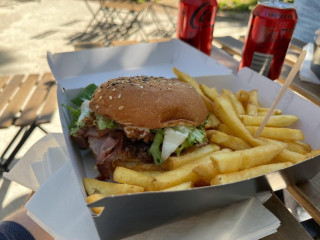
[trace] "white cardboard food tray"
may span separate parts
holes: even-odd
[[[84,198],[86,194],[82,184],[83,177],[94,177],[98,175],[93,168],[95,161],[92,155],[88,151],[82,152],[69,140],[68,129],[69,115],[61,105],[69,103],[69,99],[81,88],[91,83],[99,84],[113,77],[139,75],[174,77],[172,70],[173,66],[191,75],[196,76],[198,81],[215,87],[219,90],[225,88],[235,91],[242,89],[248,90],[259,89],[259,102],[264,106],[269,107],[280,89],[280,85],[248,69],[244,69],[239,72],[238,76],[230,75],[230,71],[213,60],[178,40],[174,40],[166,43],[142,44],[132,46],[104,49],[87,50],[78,52],[48,55],[48,62],[58,82],[58,101],[62,126],[70,155],[73,168]],[[98,216],[94,216],[95,223],[101,238],[108,239],[116,239],[137,233],[176,219],[182,218],[254,196],[258,192],[272,189],[275,190],[283,188],[288,184],[308,180],[320,171],[319,157],[317,157],[280,171],[252,179],[236,183],[219,186],[198,188],[197,189],[175,192],[151,192],[121,196],[107,197],[89,206],[106,206],[105,210]],[[287,91],[278,106],[286,114],[296,114],[300,119],[293,127],[303,130],[307,142],[311,144],[313,148],[320,148],[319,138],[320,134],[320,122],[314,119],[320,119],[320,108],[290,91]]]

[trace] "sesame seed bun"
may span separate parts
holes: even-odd
[[[123,125],[153,129],[157,129],[170,126],[184,125],[191,126],[197,126],[205,121],[208,113],[205,105],[201,97],[192,86],[173,79],[168,79],[160,77],[134,76],[136,77],[124,77],[113,79],[100,85],[95,92],[89,106],[92,111],[102,116],[113,120]]]

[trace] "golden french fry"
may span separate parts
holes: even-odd
[[[205,155],[199,158],[180,167],[170,171],[167,171],[160,175],[155,177],[152,183],[153,185],[153,189],[156,190],[160,190],[175,186],[185,182],[189,182],[190,181],[194,183],[198,182],[200,178],[197,174],[193,172],[193,169],[197,166],[204,163],[210,163],[211,161],[210,155],[211,156],[221,151],[216,151],[218,152],[213,152],[210,154]],[[229,151],[227,150],[220,150],[223,151]]]
[[[191,189],[193,186],[193,182],[189,181],[190,182],[185,182],[180,184],[166,189],[160,190],[161,191],[177,191]]]
[[[161,171],[165,170],[165,168],[164,164],[160,164],[146,163],[139,161],[117,161],[117,160],[113,162],[113,164],[116,168],[118,166],[130,169],[136,171]]]
[[[219,119],[212,113],[210,113],[208,119],[208,120],[205,126],[205,129],[215,128],[221,123]]]
[[[306,152],[310,152],[312,149],[310,145],[306,143],[299,141],[294,142],[304,148]]]
[[[223,89],[222,92],[224,94],[226,94],[235,110],[238,115],[243,115],[245,114],[245,110],[242,104],[238,99],[236,95],[231,91],[226,89]]]
[[[212,101],[214,101],[214,97],[219,95],[219,94],[215,88],[210,88],[203,84],[199,84],[199,87],[203,94]]]
[[[268,108],[258,107],[258,115],[261,114],[261,115],[265,115],[269,112],[270,108]],[[280,115],[282,114],[282,110],[278,109],[275,109],[273,113],[273,115]]]
[[[204,181],[204,182],[209,184],[212,178],[218,174],[219,173],[215,167],[213,166],[212,162],[208,162],[201,164],[195,167],[192,171],[197,174],[200,178],[200,180]]]
[[[248,149],[235,151],[228,153],[217,153],[211,156],[212,162],[219,172],[224,173],[233,172],[254,167],[259,165],[263,165],[268,163],[283,150],[285,146],[278,145],[274,144],[268,144]]]
[[[165,172],[162,174],[154,178],[152,185],[154,190],[160,190],[165,189],[181,184],[185,182],[191,182],[196,183],[199,179],[198,175],[192,172],[192,170],[194,163],[189,163],[187,164],[182,166],[182,167],[169,171]]]
[[[210,130],[206,130],[206,135],[207,139],[210,139],[213,134],[214,134],[215,130],[211,129]]]
[[[84,186],[88,195],[92,195],[93,194],[98,193],[102,194],[106,196],[117,195],[131,193],[143,192],[145,188],[138,186],[126,184],[122,184],[107,182],[101,181],[94,179],[88,178],[84,178],[83,181],[84,182]]]
[[[313,150],[307,153],[305,156],[306,159],[309,159],[320,155],[320,149],[317,149]]]
[[[213,104],[211,100],[203,94],[196,80],[189,75],[183,72],[178,70],[178,69],[174,67],[173,70],[174,73],[177,77],[179,81],[189,84],[194,87],[197,92],[201,95],[204,102],[209,112],[213,112]]]
[[[210,133],[211,134],[210,141],[221,146],[229,148],[233,150],[241,150],[251,148],[251,146],[243,140],[240,138],[230,135],[226,134],[226,133],[215,130],[211,130]]]
[[[284,149],[270,162],[273,163],[288,162],[292,162],[293,164],[298,163],[305,160],[305,155],[303,154],[297,153],[292,151],[288,149],[288,142],[284,142],[276,140],[270,139],[263,139],[262,140],[267,142],[265,143],[270,143],[275,144],[281,146],[282,146],[286,149]]]
[[[238,99],[242,104],[245,109],[247,105],[247,103],[249,100],[249,93],[247,91],[243,90],[239,90],[237,93],[237,95],[236,95]]]
[[[212,185],[226,184],[229,183],[245,180],[252,178],[270,173],[293,165],[292,164],[291,162],[287,162],[289,163],[278,163],[263,165],[243,170],[242,171],[223,174],[219,174],[212,179],[211,184]]]
[[[257,140],[250,133],[239,118],[228,98],[226,95],[220,95],[215,97],[214,102],[214,112],[219,119],[229,128],[233,135],[243,139],[245,141],[254,146],[259,145],[261,144],[257,142]]]
[[[146,190],[148,191],[152,190],[151,185],[153,178],[142,173],[129,169],[122,167],[116,167],[115,171],[113,173],[113,178],[116,182],[129,184],[138,186],[142,187]]]
[[[185,153],[185,154],[178,156],[173,156],[168,158],[164,163],[167,169],[172,170],[180,167],[184,165],[202,157],[206,155],[219,150],[220,148],[218,145],[214,144],[209,144],[207,145],[202,147],[194,150],[195,151]]]
[[[304,154],[308,153],[304,147],[296,142],[284,142],[287,144],[287,148],[288,150],[302,154]]]
[[[101,194],[92,194],[94,195],[89,195],[86,199],[86,203],[92,203],[101,199],[105,197],[105,195]],[[99,214],[103,211],[104,207],[94,207],[90,209],[92,209],[92,210],[95,214]]]
[[[232,135],[232,131],[224,124],[219,124],[217,128],[217,130],[223,132],[227,134]]]
[[[153,178],[154,177],[155,177],[165,172],[166,171],[140,171],[140,173],[144,174]]]
[[[257,112],[258,104],[258,92],[255,88],[255,90],[251,90],[248,94],[248,101],[246,107],[246,114],[249,115],[253,116],[257,116],[258,110]]]
[[[183,72],[174,67],[173,68],[173,72],[177,77],[179,81],[189,84],[194,87],[197,92],[202,95],[202,93],[198,84],[196,80],[192,77],[186,73]]]
[[[306,160],[306,155],[291,151],[287,149],[283,149],[272,161],[273,163],[290,162],[294,164],[299,163],[305,160]]]
[[[299,141],[304,139],[304,135],[302,131],[298,129],[283,128],[265,127],[261,133],[260,136],[264,138],[268,138],[283,141]],[[252,126],[246,126],[246,128],[253,136],[258,129],[258,127]]]
[[[298,117],[297,117],[293,115],[274,115],[270,117],[266,125],[266,127],[286,127],[290,126],[298,120]],[[245,115],[241,115],[239,116],[245,126],[260,126],[263,121],[265,117],[266,116],[253,116]]]

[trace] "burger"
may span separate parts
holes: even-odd
[[[97,178],[101,180],[110,180],[117,162],[137,161],[160,165],[171,155],[179,155],[184,151],[207,143],[204,127],[208,114],[206,107],[201,97],[192,86],[174,79],[169,79],[161,77],[135,76],[133,77],[121,77],[109,80],[98,87],[92,84],[88,86],[76,97],[72,100],[73,106],[66,106],[71,112],[73,117],[70,127],[70,136],[81,148],[90,149],[96,160],[96,166],[100,174]]]

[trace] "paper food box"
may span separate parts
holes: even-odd
[[[73,169],[75,171],[79,186],[83,194],[83,202],[86,196],[82,181],[84,177],[95,178],[99,173],[94,169],[95,161],[91,153],[82,151],[69,139],[68,126],[71,117],[62,104],[70,104],[70,99],[84,87],[91,83],[98,85],[112,78],[123,76],[148,75],[154,76],[175,77],[172,71],[173,66],[196,78],[196,80],[210,87],[216,87],[219,91],[224,88],[237,92],[240,89],[248,90],[257,89],[259,93],[259,102],[263,106],[270,107],[282,86],[248,69],[241,70],[237,76],[231,74],[230,70],[198,51],[178,40],[173,40],[169,42],[141,44],[130,46],[101,49],[94,49],[68,53],[48,54],[48,61],[52,71],[58,83],[58,101],[62,126]],[[89,205],[91,207],[106,207],[100,215],[92,215],[100,237],[104,239],[117,239],[147,230],[173,220],[176,220],[251,197],[259,192],[267,190],[277,190],[283,188],[288,184],[306,181],[320,172],[319,156],[314,158],[270,174],[239,182],[223,185],[196,188],[189,190],[166,192],[148,192],[136,194],[108,197]],[[320,119],[320,108],[307,100],[288,90],[284,95],[277,108],[282,109],[284,114],[294,114],[300,118],[292,127],[300,129],[305,133],[305,141],[311,145],[313,149],[320,148],[320,124],[314,119]]]

